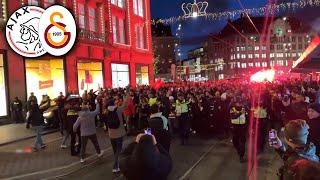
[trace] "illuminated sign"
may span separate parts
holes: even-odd
[[[44,9],[34,6],[25,6],[15,11],[10,17],[7,22],[6,27],[6,35],[7,41],[11,48],[17,53],[25,57],[38,57],[46,53],[46,51],[42,45],[39,36],[38,27],[41,15],[44,13]]]
[[[72,15],[64,6],[54,5],[45,10],[45,11],[41,17],[39,24],[39,28],[40,40],[47,52],[55,56],[60,56],[66,54],[73,46],[75,42],[76,36],[76,25],[75,20]]]

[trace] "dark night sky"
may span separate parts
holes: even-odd
[[[198,18],[181,22],[182,26],[183,39],[182,40],[182,51],[185,58],[186,53],[185,52],[193,48],[199,47],[206,38],[209,33],[213,33],[218,32],[226,25],[226,20],[209,21],[202,18]],[[151,10],[152,18],[167,18],[182,15],[181,4],[184,2],[193,2],[193,0],[151,0]],[[299,10],[295,12],[289,11],[282,13],[282,15],[293,15],[307,22],[312,25],[317,24],[317,29],[319,33],[320,19],[319,17],[320,13],[320,7],[306,7],[305,9]],[[238,0],[206,0],[209,4],[207,11],[207,13],[219,12],[224,11],[241,9]],[[265,6],[268,2],[268,0],[240,0],[245,8],[256,8]],[[172,25],[172,31],[174,35],[177,28],[178,23]],[[277,2],[292,2],[295,0],[283,0]],[[198,3],[205,0],[197,0]]]

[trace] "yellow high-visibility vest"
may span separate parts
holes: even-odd
[[[233,124],[242,125],[246,123],[246,114],[240,111],[236,110],[236,109],[234,106],[232,109],[231,107],[230,113],[241,113],[241,114],[238,118],[232,119],[231,118],[231,123]]]

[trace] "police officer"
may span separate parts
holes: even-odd
[[[176,101],[176,115],[178,119],[179,123],[179,128],[181,139],[181,145],[185,145],[186,142],[188,138],[189,134],[189,113],[188,115],[189,110],[188,106],[189,102],[186,102],[184,95],[182,93],[178,95],[178,99]]]
[[[239,155],[240,163],[242,163],[244,162],[244,158],[246,141],[247,113],[245,108],[242,102],[240,97],[237,97],[233,105],[231,105],[230,112],[230,117],[231,121],[233,138],[232,141],[234,146],[237,151],[238,155]]]
[[[24,121],[22,113],[22,101],[17,97],[16,96],[14,100],[11,104],[12,119],[17,123],[23,123]]]

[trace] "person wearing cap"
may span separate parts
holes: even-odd
[[[298,160],[303,159],[314,162],[319,162],[319,158],[316,154],[316,147],[312,142],[308,142],[309,127],[305,120],[297,119],[298,120],[293,120],[286,124],[284,128],[284,143],[277,136],[277,142],[272,145],[276,150],[276,151],[284,161],[284,165],[279,169],[281,178],[279,179],[289,180],[293,179],[294,174],[290,171],[290,167]]]
[[[316,147],[317,153],[318,156],[320,152],[320,104],[316,103],[312,103],[314,104],[310,104],[308,108],[308,116],[309,118],[307,122],[308,122],[310,128],[309,131],[310,132],[309,137],[309,141],[314,143]]]
[[[232,141],[235,148],[236,149],[239,156],[240,163],[244,163],[244,158],[246,142],[247,115],[246,109],[242,103],[241,97],[236,97],[233,105],[231,105],[230,112],[230,116],[232,128],[232,134],[233,136]]]

